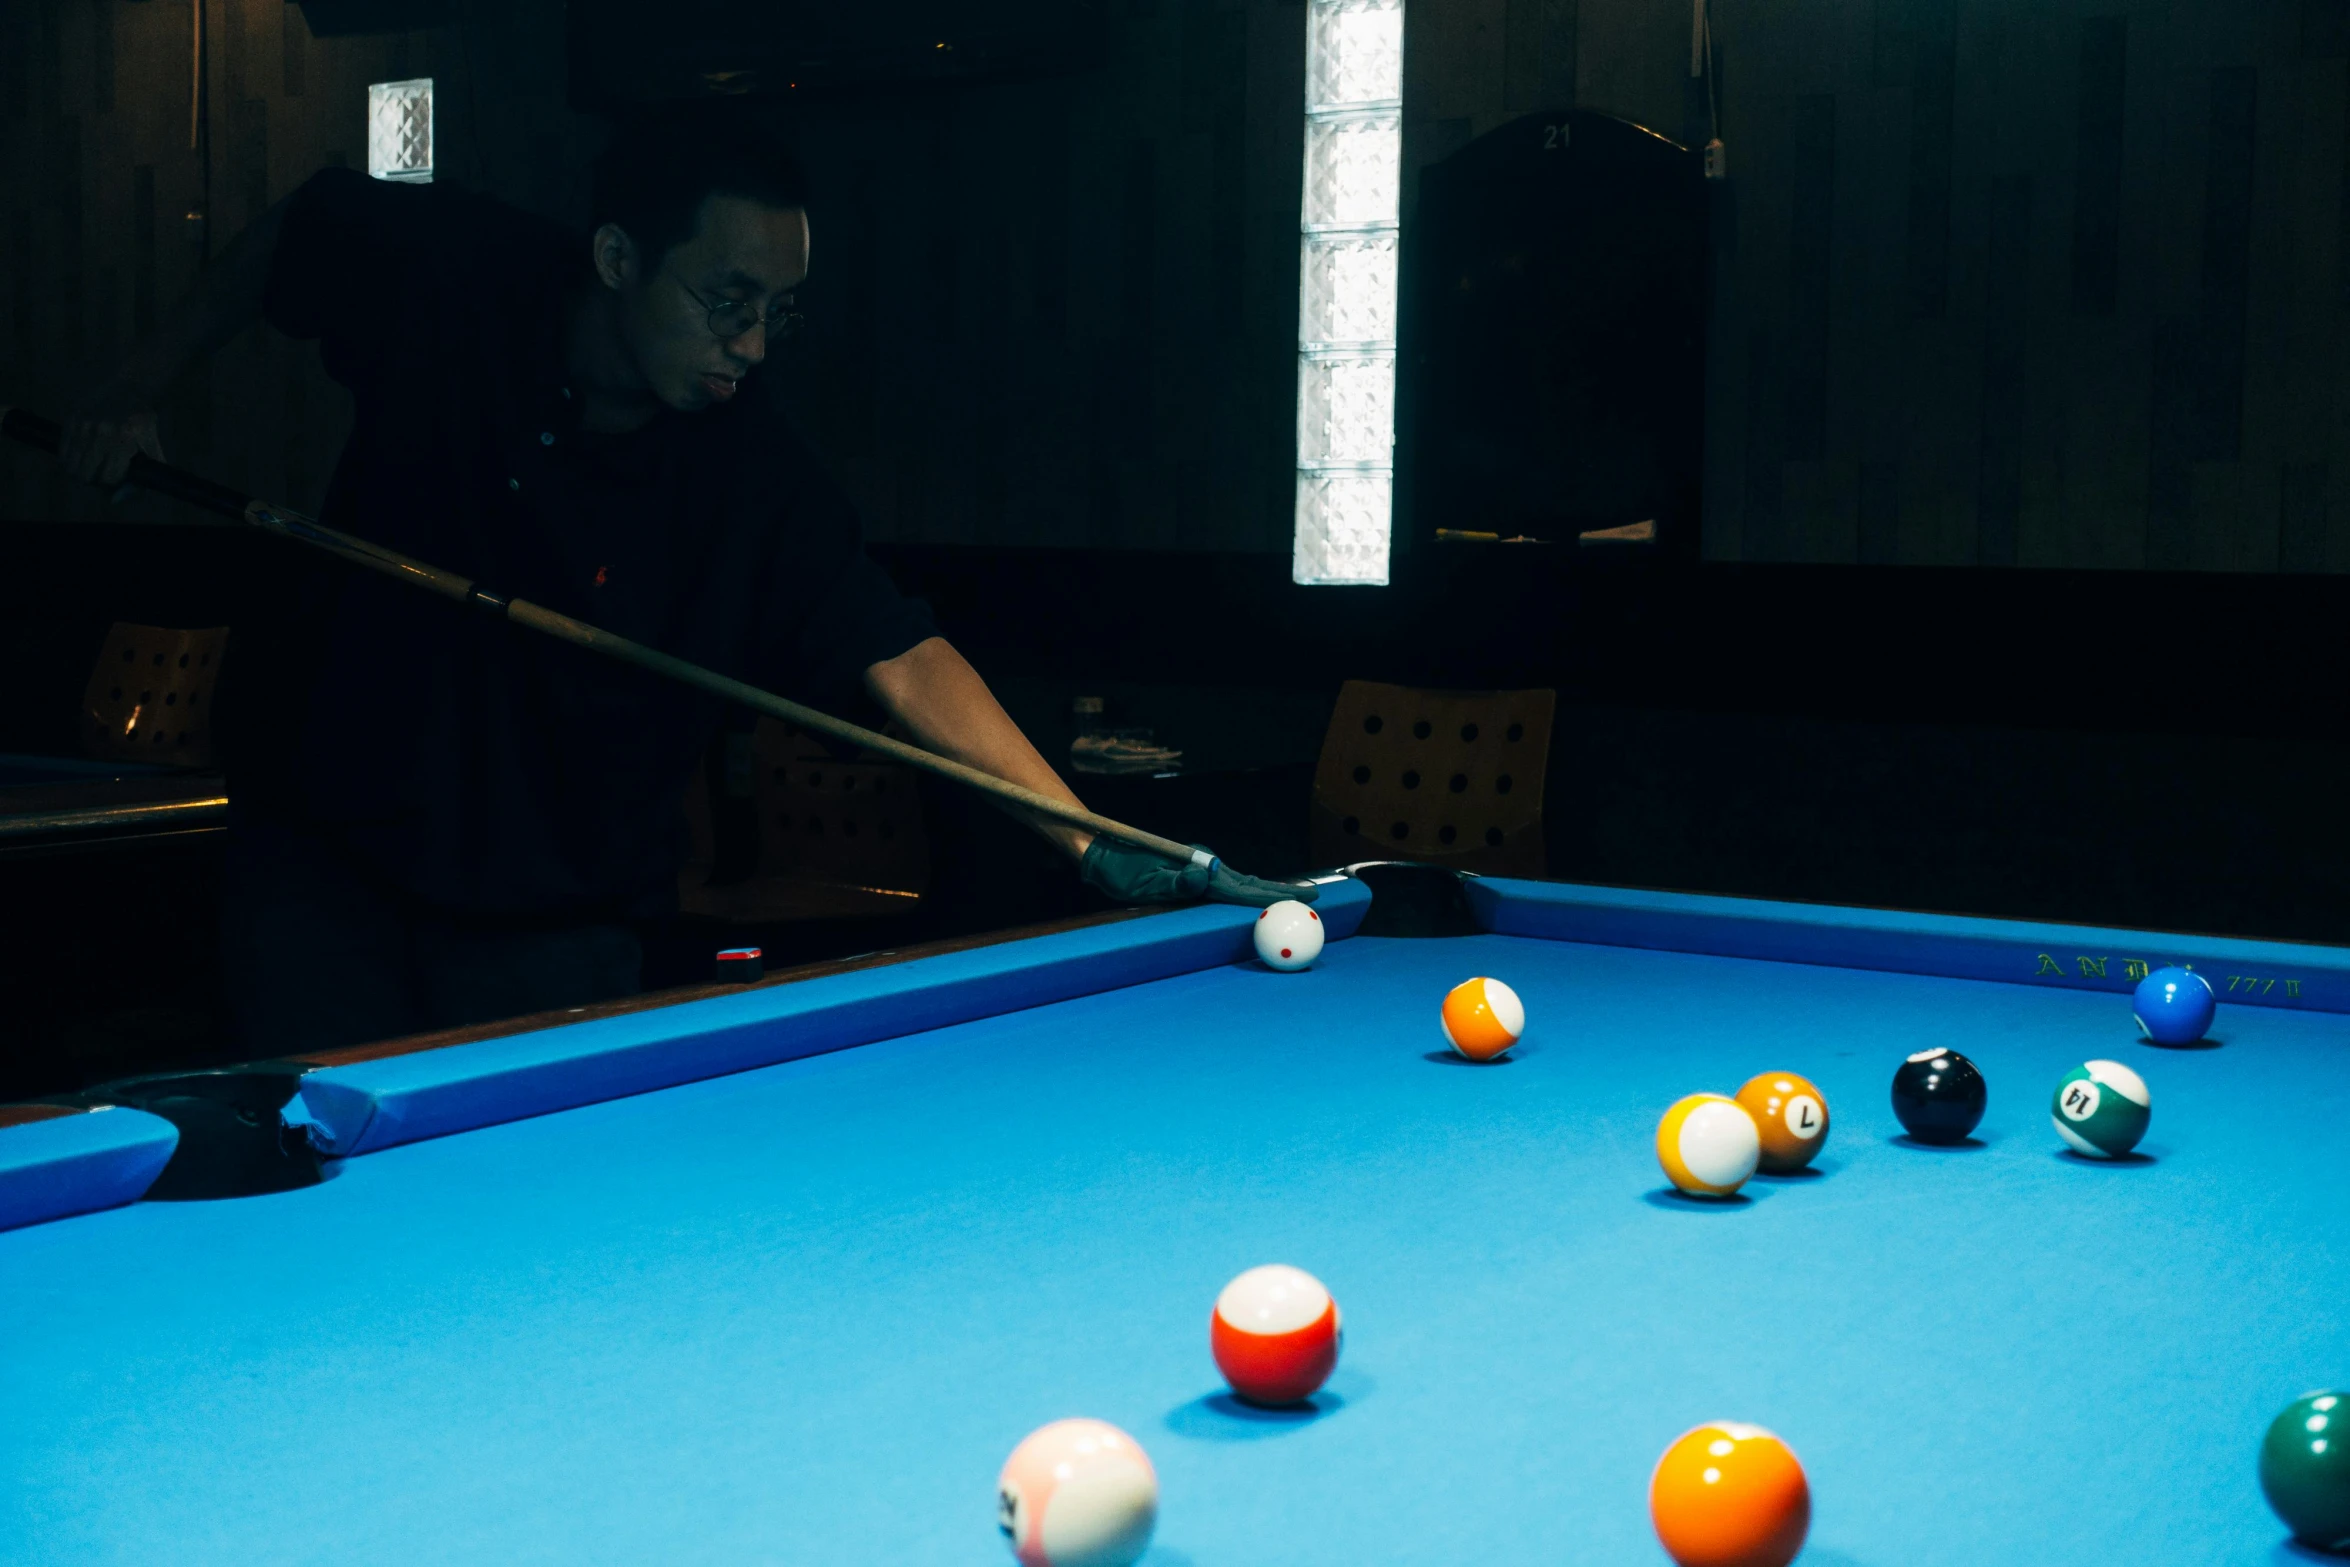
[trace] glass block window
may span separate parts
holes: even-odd
[[[429,78],[372,84],[368,90],[368,172],[378,179],[428,184],[433,178],[433,81]]]
[[[1297,474],[1293,576],[1298,583],[1383,585],[1388,581],[1392,512],[1399,190],[1401,172],[1402,0],[1309,0],[1304,195],[1301,225]]]

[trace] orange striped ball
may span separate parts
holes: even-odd
[[[1443,1002],[1440,1021],[1446,1041],[1460,1055],[1472,1061],[1485,1062],[1503,1054],[1518,1042],[1525,1025],[1524,1007],[1516,993],[1500,981],[1482,977],[1469,979],[1449,992]]]

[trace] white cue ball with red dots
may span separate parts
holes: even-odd
[[[1286,899],[1262,909],[1254,925],[1253,935],[1256,952],[1266,965],[1280,971],[1299,971],[1311,965],[1324,948],[1324,928],[1315,911],[1304,903]]]
[[[1337,1363],[1342,1339],[1340,1312],[1328,1290],[1310,1274],[1288,1265],[1265,1265],[1248,1270],[1229,1282],[1217,1299],[1211,1326],[1211,1350],[1218,1366],[1236,1394],[1253,1403],[1272,1405],[1294,1404],[1311,1396],[1327,1379]]]
[[[1154,1467],[1137,1442],[1112,1424],[1092,1419],[1063,1419],[1037,1429],[1016,1447],[999,1475],[998,1526],[1022,1567],[1128,1567],[1147,1551],[1155,1526],[1159,1490]]]

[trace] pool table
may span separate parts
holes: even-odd
[[[219,774],[70,757],[0,754],[0,857],[143,846],[154,842],[224,831],[228,800]]]
[[[1385,893],[1337,878],[1321,899],[1333,940],[1311,971],[1276,974],[1249,958],[1249,911],[1198,907],[780,976],[757,986],[287,1063],[286,1131],[326,1156],[316,1185],[223,1201],[134,1201],[174,1152],[173,1124],[134,1108],[18,1110],[0,1141],[0,1560],[16,1563],[973,1563],[1009,1561],[993,1525],[997,1467],[1030,1428],[1069,1414],[1114,1421],[1150,1451],[1163,1493],[1150,1564],[1661,1563],[1645,1508],[1649,1469],[1677,1433],[1712,1418],[1769,1426],[1804,1460],[1815,1500],[1810,1567],[2277,1563],[2303,1559],[2263,1504],[2254,1463],[2269,1416],[2308,1388],[2350,1382],[2350,1207],[2341,1174],[2350,1109],[2350,951],[1490,879],[1458,883],[1459,935],[1382,936]],[[1800,1070],[1826,1091],[1834,1126],[1814,1169],[1708,1204],[1669,1191],[1651,1149],[1658,1115],[1684,1092],[1733,1089],[1763,1068]],[[1328,1282],[1346,1313],[1344,1357],[1310,1407],[1259,1411],[1224,1393],[1207,1350],[1211,1303],[1230,1275],[1281,1260]],[[2137,1157],[2101,1164],[2064,1151],[2047,1112],[2059,1076],[2095,1056],[2129,1062],[2153,1088],[2153,1128]],[[1961,1147],[1906,1142],[1887,1102],[1895,1066],[1927,1045],[1963,1049],[1989,1077],[1989,1116]],[[1436,1027],[1445,989],[1480,972],[1515,986],[1530,1018],[1519,1049],[1486,1067],[1453,1058]],[[2192,962],[2220,991],[2218,1022],[2201,1049],[2142,1044],[2126,992],[2160,960]]]

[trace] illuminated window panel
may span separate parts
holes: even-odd
[[[1304,196],[1301,220],[1297,480],[1292,577],[1301,584],[1381,585],[1388,581],[1392,524],[1397,246],[1401,159],[1400,113],[1403,9],[1401,0],[1314,0],[1309,9]]]
[[[372,84],[368,90],[368,172],[376,178],[409,183],[430,183],[433,177],[433,82],[427,78]]]

